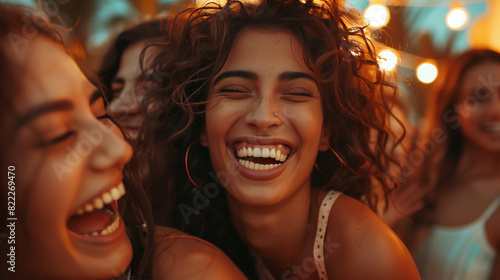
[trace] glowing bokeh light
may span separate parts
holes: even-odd
[[[226,4],[227,2],[227,0],[196,0],[196,2],[195,2],[197,6],[202,6],[209,2],[213,2],[217,3],[222,6]],[[261,1],[259,0],[240,0],[241,2],[246,3],[258,3]]]
[[[428,84],[434,82],[437,77],[438,73],[438,69],[435,65],[431,63],[426,62],[421,64],[417,67],[416,73],[417,71],[417,78],[423,83]]]
[[[456,31],[464,29],[468,24],[470,20],[470,16],[468,11],[465,9],[461,7],[458,7],[451,9],[448,13],[446,17],[446,22],[449,28]]]
[[[394,70],[399,60],[398,55],[393,50],[389,49],[384,49],[378,53],[378,57],[377,60],[379,64],[380,69],[384,71],[390,71]]]
[[[380,28],[384,26],[388,23],[390,18],[390,14],[389,10],[386,5],[380,4],[370,4],[366,9],[364,13],[364,15],[365,19],[369,21],[370,25],[370,27],[375,28]]]

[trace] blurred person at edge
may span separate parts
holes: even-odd
[[[500,110],[500,54],[490,50],[470,50],[453,60],[445,77],[443,85],[432,97],[424,123],[425,128],[420,141],[422,154],[426,155],[417,176],[416,181],[429,192],[424,198],[425,207],[414,215],[414,221],[407,230],[408,235],[404,238],[414,255],[415,261],[423,279],[500,279]]]

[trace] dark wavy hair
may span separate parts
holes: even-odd
[[[311,176],[314,187],[341,191],[356,198],[367,197],[369,205],[373,210],[376,205],[371,183],[373,179],[380,181],[385,193],[393,187],[394,180],[388,180],[386,171],[393,158],[386,146],[389,134],[388,119],[392,117],[390,110],[397,92],[396,87],[385,80],[384,75],[379,69],[373,46],[364,34],[366,22],[359,22],[359,13],[342,8],[342,4],[334,0],[317,4],[312,1],[264,0],[257,4],[244,4],[238,1],[229,1],[224,7],[212,2],[200,8],[188,8],[180,12],[173,20],[170,31],[170,41],[163,44],[164,53],[156,56],[155,70],[167,74],[168,78],[161,81],[156,88],[148,92],[144,101],[147,112],[143,140],[139,145],[139,154],[151,167],[149,183],[161,188],[152,200],[161,200],[162,193],[174,192],[177,206],[172,213],[154,213],[157,223],[169,224],[206,239],[224,250],[250,278],[254,277],[253,260],[231,223],[224,194],[210,199],[208,206],[202,209],[184,208],[196,202],[200,192],[191,182],[186,172],[184,157],[191,144],[190,155],[197,154],[188,159],[189,172],[197,185],[220,184],[211,168],[208,150],[197,143],[205,125],[205,108],[210,82],[224,65],[236,37],[243,28],[277,28],[291,32],[302,44],[305,63],[315,75],[321,93],[325,127],[331,129],[330,145],[339,156],[330,151],[317,153],[316,168]],[[186,219],[186,211],[193,215]],[[224,192],[223,186],[219,186],[218,191]]]
[[[132,275],[141,278],[151,278],[151,260],[154,238],[154,224],[147,194],[137,183],[135,172],[137,163],[133,159],[126,166],[124,171],[127,193],[119,203],[120,212],[127,227],[127,233],[132,243],[133,249],[133,258],[131,263]],[[86,57],[83,47],[69,34],[69,30],[63,26],[51,22],[41,11],[22,6],[2,3],[0,9],[1,40],[3,44],[8,41],[8,36],[13,36],[21,34],[29,34],[25,36],[44,36],[61,45],[71,57],[81,65]],[[15,64],[7,55],[2,47],[0,62],[0,110],[1,116],[0,127],[2,134],[5,132],[8,120],[4,115],[12,105],[13,99],[20,86],[19,82],[11,68],[30,67],[27,63],[23,65]],[[0,163],[2,167],[7,165],[3,152],[14,139],[7,135],[1,135],[1,150]],[[85,75],[100,91],[103,87],[92,74],[85,69],[81,69]],[[24,44],[27,38],[12,37],[14,43]],[[147,229],[142,226],[144,221],[148,224]],[[1,181],[6,183],[6,178],[2,175]],[[2,198],[5,191],[2,187]],[[151,233],[145,236],[144,231]]]
[[[421,143],[429,142],[435,145],[433,151],[429,154],[424,151],[422,153],[425,157],[423,162],[417,173],[416,180],[423,186],[432,190],[425,198],[426,206],[421,212],[416,215],[418,222],[424,224],[432,223],[432,213],[435,207],[435,193],[449,186],[447,183],[457,170],[458,162],[462,155],[463,136],[460,130],[461,123],[457,113],[457,107],[460,103],[460,94],[463,87],[463,82],[470,69],[483,63],[490,62],[500,63],[500,54],[494,51],[485,49],[478,50],[470,50],[453,59],[443,80],[444,82],[432,96],[430,100],[427,113],[423,121],[425,125],[425,129],[422,135]],[[436,133],[440,133],[440,137],[445,141],[435,141],[434,137]]]
[[[113,95],[110,90],[112,81],[119,69],[120,65],[120,61],[124,51],[131,46],[142,41],[146,41],[150,44],[156,41],[168,41],[169,35],[168,36],[167,18],[159,18],[154,20],[143,22],[121,32],[116,38],[103,57],[101,66],[98,72],[98,76],[105,90],[105,95],[109,102],[113,99]],[[141,54],[140,61],[143,61],[144,51]]]

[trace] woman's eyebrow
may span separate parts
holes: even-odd
[[[220,74],[214,81],[213,85],[217,84],[217,83],[223,79],[231,77],[238,77],[246,79],[254,80],[258,80],[258,76],[255,72],[243,70],[238,70],[234,71],[226,71]]]
[[[316,83],[316,81],[313,76],[304,72],[283,72],[279,77],[278,79],[281,81],[288,81],[298,79],[302,79],[302,78],[310,80]]]
[[[42,115],[58,111],[69,111],[73,109],[75,105],[71,101],[66,99],[61,99],[63,100],[58,100],[44,103],[30,110],[25,114],[21,117],[19,119],[18,123],[18,127],[21,127],[32,121],[34,119]]]
[[[227,71],[220,74],[214,81],[213,85],[217,84],[217,83],[223,79],[231,77],[238,77],[246,79],[254,80],[258,80],[258,76],[255,72],[242,70],[235,71]],[[289,81],[297,79],[307,79],[317,83],[314,77],[304,72],[284,72],[280,74],[278,79],[281,81]]]

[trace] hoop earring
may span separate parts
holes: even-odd
[[[345,162],[337,153],[331,146],[329,148],[338,159],[342,165],[343,165],[347,168],[353,173],[355,173],[355,171],[348,166]]]
[[[191,183],[198,189],[202,190],[194,181],[191,175],[190,174],[188,166],[188,158],[189,152],[194,142],[195,141],[191,142],[186,151],[185,158],[185,167],[186,173]]]

